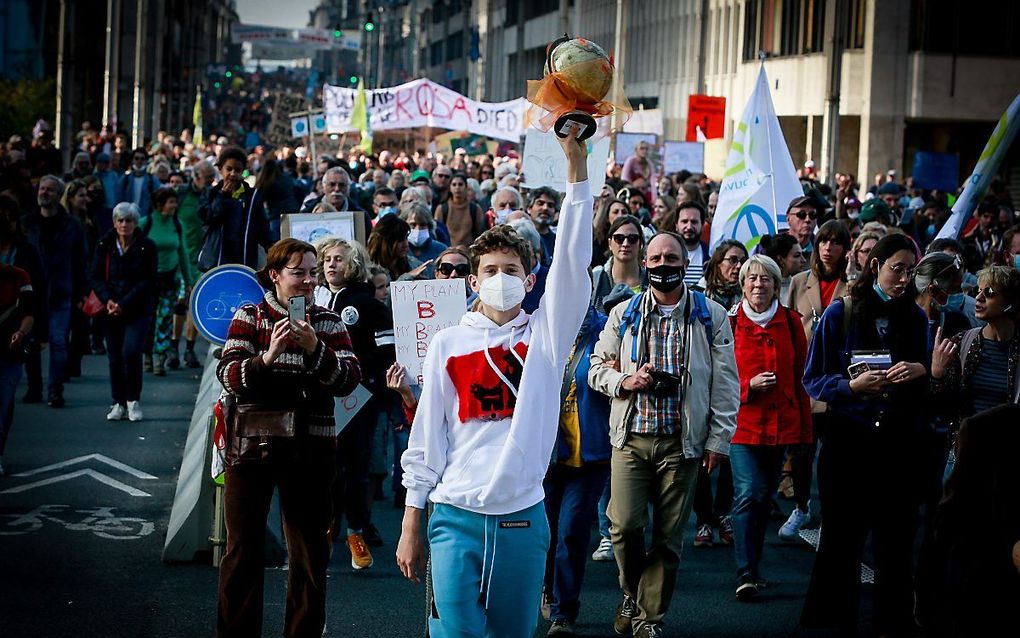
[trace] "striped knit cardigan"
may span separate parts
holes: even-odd
[[[312,354],[307,354],[295,343],[291,343],[271,366],[266,366],[261,356],[269,349],[274,324],[288,315],[270,290],[259,304],[245,304],[237,310],[230,325],[227,340],[217,370],[217,376],[226,391],[235,396],[239,405],[251,405],[268,410],[295,410],[297,414],[296,424],[298,436],[335,437],[334,397],[345,396],[352,392],[361,379],[359,364],[353,352],[349,336],[339,317],[330,310],[314,304],[309,307],[310,320],[320,343]]]

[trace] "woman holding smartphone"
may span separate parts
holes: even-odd
[[[289,557],[289,573],[284,636],[320,636],[325,622],[326,567],[329,559],[330,489],[334,478],[335,410],[334,398],[350,394],[362,377],[346,328],[335,313],[312,302],[317,276],[315,247],[295,239],[283,239],[271,247],[258,278],[267,291],[260,303],[242,305],[234,315],[216,375],[236,406],[228,418],[224,501],[227,536],[226,552],[220,565],[217,629],[219,638],[262,636],[265,525],[274,488],[278,488]],[[304,321],[290,315],[303,304],[296,299],[303,299]]]
[[[894,234],[881,239],[871,251],[867,265],[846,299],[832,302],[822,316],[809,349],[803,385],[811,397],[829,405],[825,426],[818,434],[821,441],[817,472],[824,526],[802,616],[805,628],[836,628],[853,634],[857,629],[860,592],[860,566],[866,538],[871,532],[874,557],[874,631],[879,635],[909,635],[913,627],[912,551],[915,531],[919,485],[916,477],[915,454],[922,441],[923,411],[918,409],[927,400],[927,320],[911,293],[911,280],[916,260],[915,245],[906,235]],[[848,370],[864,357],[854,352],[868,351],[869,370],[852,376]]]

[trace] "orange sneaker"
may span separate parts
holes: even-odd
[[[373,557],[366,544],[362,534],[354,532],[348,535],[347,542],[352,557],[351,561],[352,567],[356,570],[363,570],[372,567],[373,563]]]

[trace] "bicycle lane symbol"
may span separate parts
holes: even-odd
[[[135,540],[150,535],[154,530],[154,523],[143,518],[114,516],[115,507],[109,506],[72,510],[70,506],[57,504],[41,505],[30,511],[23,514],[5,514],[6,521],[0,525],[0,536],[15,536],[31,534],[40,530],[46,522],[63,526],[66,530],[90,532],[97,537],[113,540]],[[67,520],[57,515],[74,514],[85,516],[77,520]]]

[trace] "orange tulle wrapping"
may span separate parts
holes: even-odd
[[[552,128],[558,118],[571,111],[582,111],[596,118],[604,118],[613,114],[617,115],[616,130],[621,129],[632,113],[632,109],[622,89],[622,83],[611,65],[604,58],[576,64],[563,71],[550,73],[540,80],[528,80],[527,99],[534,105],[528,108],[526,116],[526,126],[531,125],[540,130],[547,131]],[[597,93],[603,93],[603,97],[598,97]]]

